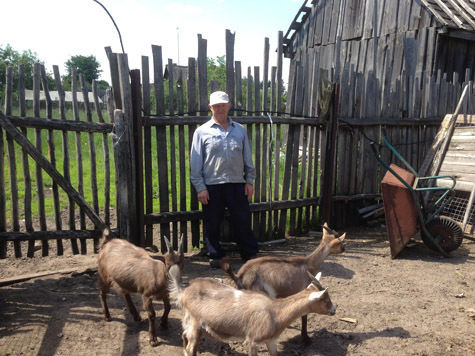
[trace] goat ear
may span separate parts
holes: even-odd
[[[322,290],[324,289],[322,285],[320,284],[319,280],[315,277],[308,271],[307,272],[307,273],[311,280],[312,281],[310,285],[306,288],[310,287],[312,284],[320,290]],[[317,275],[319,279],[321,275],[321,272],[320,271]]]
[[[346,235],[346,233],[345,233],[339,237],[339,240],[342,241],[345,239]]]
[[[320,281],[320,279],[322,274],[323,273],[319,272],[315,275],[315,279],[319,281]]]
[[[321,290],[317,292],[312,292],[310,295],[309,299],[312,300],[317,300],[321,299],[326,291],[326,288],[325,290]]]
[[[178,254],[181,256],[184,254],[184,236],[182,232],[180,239],[179,248]]]
[[[167,253],[171,254],[175,254],[174,253],[173,247],[172,247],[170,242],[166,236],[163,236],[167,249]]]

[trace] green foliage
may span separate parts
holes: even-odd
[[[18,85],[18,67],[21,63],[24,67],[25,81],[25,88],[32,88],[33,82],[33,71],[35,63],[44,63],[38,57],[36,53],[29,50],[24,51],[20,53],[8,44],[7,44],[5,48],[0,47],[0,95],[3,95],[6,79],[6,71],[7,67],[12,66],[13,68],[13,89],[16,90]],[[53,85],[53,81],[50,75],[47,73],[49,85]]]
[[[63,78],[65,89],[69,91],[71,84],[71,79],[72,71],[76,70],[77,74],[83,74],[84,78],[87,85],[91,84],[93,80],[97,80],[102,72],[100,65],[95,56],[91,55],[89,56],[77,55],[71,57],[65,64],[67,75]]]

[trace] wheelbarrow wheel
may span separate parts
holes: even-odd
[[[444,216],[437,216],[429,222],[426,226],[426,228],[432,236],[432,237],[437,238],[437,236],[440,236],[439,245],[445,252],[450,252],[457,249],[461,245],[463,238],[463,231],[459,224],[451,218]],[[422,239],[425,244],[430,248],[434,250],[439,251],[437,247],[431,239],[431,238],[424,233],[422,233]]]

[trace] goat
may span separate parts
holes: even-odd
[[[307,271],[314,274],[318,271],[326,257],[331,254],[339,254],[344,252],[344,248],[343,241],[346,237],[346,233],[339,237],[337,232],[329,228],[327,223],[324,223],[322,240],[317,248],[309,256],[287,257],[262,257],[254,259],[248,261],[241,267],[236,275],[234,273],[229,262],[229,258],[222,259],[221,263],[221,267],[233,280],[238,288],[263,292],[274,298],[280,298],[287,297],[305,289],[310,281],[307,275]],[[301,335],[304,342],[308,343],[310,339],[307,332],[307,317],[303,314],[302,319]]]
[[[201,335],[203,331],[214,337],[223,341],[236,339],[248,342],[249,348],[247,353],[251,356],[257,356],[257,343],[264,342],[271,356],[277,356],[277,339],[287,326],[304,314],[313,313],[328,315],[334,315],[336,308],[332,303],[327,290],[322,288],[317,279],[311,275],[312,279],[308,287],[296,294],[286,298],[274,299],[263,293],[249,290],[239,290],[216,280],[212,278],[199,278],[192,280],[189,286],[183,289],[179,282],[180,270],[173,265],[169,272],[170,280],[170,297],[184,311],[182,336],[185,355],[192,356],[196,355]]]
[[[107,304],[106,297],[112,284],[117,285],[124,297],[129,310],[135,321],[140,321],[140,317],[130,297],[130,293],[138,293],[142,294],[143,305],[147,312],[149,323],[149,342],[152,347],[158,345],[155,329],[155,312],[153,308],[153,299],[163,299],[164,309],[160,325],[166,328],[168,324],[168,316],[170,309],[170,305],[168,289],[168,278],[167,274],[170,267],[175,266],[181,272],[184,266],[183,235],[181,238],[178,255],[173,249],[168,239],[164,237],[168,252],[163,256],[157,256],[123,239],[110,239],[110,231],[107,227],[103,232],[98,259],[98,284],[103,313],[105,321],[112,321]]]

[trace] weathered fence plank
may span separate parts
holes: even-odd
[[[77,175],[78,187],[78,191],[81,196],[84,196],[83,169],[82,153],[81,140],[81,136],[80,132],[76,132],[75,135],[76,159]],[[80,121],[79,111],[77,97],[77,75],[76,70],[73,69],[71,76],[72,100],[72,108],[74,120]],[[86,227],[85,214],[84,210],[80,208],[79,212],[80,216],[80,229],[85,231]],[[80,244],[81,254],[87,254],[87,246],[86,241],[80,239]]]

